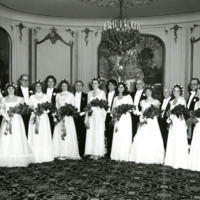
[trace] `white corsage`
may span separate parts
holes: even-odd
[[[53,96],[56,96],[57,93],[53,93]]]
[[[34,92],[31,90],[28,92],[32,94]]]

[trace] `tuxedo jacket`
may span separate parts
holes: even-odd
[[[17,88],[17,93],[19,97],[23,97],[24,99],[23,93],[21,87],[21,86]],[[29,98],[32,94],[33,96],[33,91],[29,88],[28,87],[29,94]]]
[[[167,119],[167,113],[170,109],[170,103],[173,99],[172,96],[168,102],[163,114],[163,118]],[[164,98],[161,103],[160,107],[161,109],[164,101]]]
[[[111,111],[112,111],[114,99],[116,97],[116,93],[115,92],[111,103],[110,110]],[[107,103],[108,101],[108,92],[106,95]]]
[[[143,91],[141,95],[139,100],[138,107],[139,111],[143,110],[142,109],[140,103],[142,100],[146,99],[146,96],[144,90]],[[132,98],[134,104],[134,100],[137,90],[135,91],[130,94]]]
[[[86,93],[82,92],[81,97],[81,103],[80,108],[80,112],[84,112],[84,110],[87,104],[88,95]],[[75,92],[74,95],[75,97]]]
[[[189,108],[189,110],[194,110],[195,104],[199,99],[197,96],[194,96],[191,101]],[[191,93],[190,94],[187,100],[187,106],[190,98],[191,94]]]
[[[51,101],[55,106],[56,104],[56,94],[59,93],[59,90],[55,88],[54,87],[51,99]],[[47,94],[47,89],[46,87],[44,93]]]

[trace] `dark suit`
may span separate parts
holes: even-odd
[[[137,129],[139,121],[140,116],[138,115],[136,115],[132,113],[131,115],[132,119],[132,125],[133,137],[134,139],[136,132],[137,134]],[[139,111],[141,111],[142,108],[141,107],[140,102],[145,99],[146,99],[146,94],[145,96],[144,89],[140,97],[139,102],[137,106],[138,106]],[[133,104],[134,102],[134,101],[137,90],[131,93],[132,100],[133,98]]]
[[[86,134],[86,130],[84,122],[85,115],[81,116],[80,115],[76,118],[74,118],[76,129],[78,141],[79,149],[79,153],[81,157],[84,156],[85,146]],[[84,112],[84,110],[87,104],[87,94],[82,92],[81,96],[80,111],[80,112]]]
[[[200,99],[196,96],[194,96],[191,101],[190,104],[191,105],[188,105],[191,94],[191,92],[187,100],[187,106],[190,111],[193,111],[194,109],[195,103]]]
[[[187,106],[190,111],[193,111],[195,106],[195,104],[199,99],[196,95],[193,97],[190,103],[190,105],[188,105],[191,94],[192,95],[191,92],[187,100]],[[193,131],[194,127],[193,125],[191,128],[192,129],[191,134],[191,138],[188,138],[188,144],[191,144],[192,139],[193,135]]]
[[[54,126],[54,122],[52,114],[52,112],[51,112],[49,113],[48,113],[50,124],[52,136],[53,138]],[[51,99],[51,103],[55,105],[56,105],[56,94],[59,92],[58,89],[54,88],[52,94]],[[46,95],[47,93],[47,87],[44,92]]]
[[[162,116],[158,118],[158,120],[162,136],[163,140],[163,142],[165,150],[166,150],[168,136],[168,132],[169,124],[167,122],[167,117],[168,119],[167,113],[170,109],[170,102],[172,99],[172,97],[171,97],[166,106],[165,110],[162,111]],[[161,109],[162,107],[164,101],[162,101],[161,104]]]
[[[27,116],[22,116],[22,118],[24,122],[26,132],[27,138],[28,136],[28,129],[30,117],[30,115],[25,115]],[[21,87],[21,86],[17,88],[17,92],[18,96],[25,98],[24,97],[23,93]],[[34,91],[30,90],[30,87],[29,89],[28,87],[29,97],[34,93],[32,92]]]
[[[112,145],[113,135],[114,127],[115,126],[111,125],[112,116],[111,118],[111,113],[107,113],[106,118],[105,125],[105,129],[106,129],[105,133],[107,140],[107,156],[109,156],[110,157]],[[111,104],[110,110],[112,110],[114,98],[117,95],[115,94],[114,94]],[[108,102],[108,93],[106,96]]]

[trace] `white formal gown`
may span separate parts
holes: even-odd
[[[184,119],[177,118],[175,115],[171,115],[170,118],[172,121],[169,130],[167,145],[165,159],[165,165],[168,165],[173,167],[174,168],[180,168],[187,169],[188,167],[188,149],[187,132],[187,128],[186,123]],[[171,110],[176,106],[180,104],[185,106],[186,104],[185,100],[183,97],[179,97],[179,98],[176,104],[175,105],[173,104],[174,100],[173,99],[170,103],[170,110]]]
[[[131,145],[132,141],[132,123],[131,116],[129,112],[126,112],[128,113],[122,115],[118,122],[115,124],[114,129],[112,145],[111,154],[111,159],[114,160],[124,161],[128,161],[130,150]],[[113,108],[119,106],[123,104],[129,104],[133,105],[133,103],[132,99],[130,95],[127,95],[122,98],[123,99],[118,99],[118,97],[115,97],[114,99]],[[115,130],[117,129],[118,131],[116,132]]]
[[[93,110],[92,116],[89,116],[89,123],[90,127],[91,128],[87,129],[86,135],[85,154],[86,155],[100,156],[100,157],[104,156],[105,152],[105,135],[104,137],[105,127],[106,111],[103,109],[98,108],[100,107],[94,107]],[[105,92],[99,89],[98,88],[97,96],[94,97],[93,95],[93,91],[90,91],[88,94],[88,103],[97,98],[100,100],[106,100],[106,97]]]
[[[190,151],[189,156],[189,164],[188,168],[195,171],[200,171],[200,143],[199,145],[200,141],[200,118],[198,118],[198,123],[195,125],[193,133],[193,137],[192,139]],[[198,110],[196,109],[200,108],[200,101],[199,101],[195,104],[195,108],[193,109]]]
[[[25,167],[29,164],[34,162],[34,158],[29,144],[28,143],[27,138],[25,133],[25,129],[23,121],[21,115],[17,114],[14,114],[11,121],[11,134],[9,133],[6,135],[4,134],[6,129],[7,124],[5,122],[5,117],[8,118],[7,112],[11,106],[12,107],[13,107],[17,105],[21,102],[21,97],[18,97],[18,100],[15,102],[9,103],[5,101],[5,98],[2,99],[1,110],[3,116],[4,114],[4,117],[2,121],[0,132],[0,166],[11,167]]]
[[[30,144],[33,151],[34,156],[35,160],[36,163],[49,162],[54,160],[53,152],[52,139],[50,125],[48,115],[46,112],[40,116],[39,125],[39,131],[37,135],[35,132],[35,126],[37,125],[32,123],[34,116],[34,115],[32,112],[29,123],[28,136],[28,140]],[[43,97],[39,100],[36,99],[36,95],[38,94],[35,94],[31,96],[30,95],[29,104],[32,108],[36,108],[38,104],[44,103],[46,102],[50,102],[50,101],[47,95],[43,93]]]
[[[129,161],[132,161],[137,163],[156,164],[163,164],[164,160],[164,149],[163,142],[160,130],[158,123],[157,116],[152,119],[148,118],[147,120],[147,124],[142,125],[144,126],[139,127],[131,147],[130,155],[129,156]],[[154,101],[149,103],[150,102],[146,102],[146,100],[141,101],[142,112],[143,112],[152,105],[156,106],[157,108],[160,104],[159,100],[154,99]],[[142,115],[141,118],[142,120]]]
[[[74,120],[72,116],[65,116],[64,120],[65,122],[64,123],[66,131],[66,135],[63,141],[62,136],[62,123],[64,122],[59,122],[55,127],[53,137],[53,141],[54,157],[63,157],[71,159],[80,159],[78,147],[77,135],[75,125]],[[62,92],[57,94],[56,99],[56,107],[59,108],[65,105],[65,103],[75,106],[75,102],[74,95],[71,93],[67,91],[68,92]]]

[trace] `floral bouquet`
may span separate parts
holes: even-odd
[[[195,125],[198,123],[198,119],[196,118],[200,118],[200,108],[194,111],[191,111],[190,113],[190,117],[189,120],[188,118],[186,122],[188,126]]]
[[[176,116],[178,118],[187,120],[190,116],[190,113],[188,109],[183,105],[179,104],[180,105],[175,106],[169,113],[170,116],[171,114]]]
[[[188,127],[188,138],[191,138],[192,132],[192,126],[194,126],[199,122],[198,118],[200,118],[200,108],[194,111],[191,111],[190,114],[190,118],[186,120],[186,123]]]
[[[127,114],[125,113],[130,112],[134,109],[134,105],[128,104],[123,104],[119,106],[112,109],[114,110],[111,111],[112,116],[113,116],[111,121],[111,125],[112,123],[113,125],[117,123],[123,114]],[[119,131],[118,130],[117,126],[115,129],[115,132]]]
[[[16,107],[10,107],[8,111],[8,114],[10,118],[14,116],[14,114],[18,114],[22,116],[30,114],[32,111],[32,109],[25,103],[22,104],[21,102],[20,104],[15,106]]]
[[[159,117],[161,114],[161,110],[158,108],[152,105],[144,111],[142,115],[142,120],[138,123],[138,127],[140,127],[146,124],[147,124],[147,119],[153,119],[155,117]]]
[[[32,111],[32,110],[27,104],[23,103],[24,104],[20,103],[20,104],[13,107],[10,107],[7,113],[8,113],[9,118],[12,120],[12,117],[14,117],[14,114],[18,114],[22,116],[30,114]],[[7,123],[5,133],[3,134],[7,135],[8,133],[12,134],[11,128],[12,124],[11,126],[11,121],[7,122],[9,121],[5,122]]]
[[[67,135],[66,130],[65,123],[65,119],[64,121],[65,116],[67,116],[78,117],[79,113],[78,114],[78,109],[72,105],[70,104],[65,103],[65,105],[60,107],[57,111],[55,116],[54,119],[54,120],[56,123],[57,125],[60,122],[62,122],[61,127],[62,125],[62,133],[61,137],[63,141],[66,135]]]
[[[35,115],[33,119],[32,120],[33,124],[36,124],[35,129],[35,133],[38,134],[40,116],[43,114],[44,114],[45,110],[47,112],[55,112],[56,108],[52,103],[46,102],[44,103],[38,104],[36,108],[33,111]]]
[[[108,102],[104,100],[100,99],[102,100],[100,100],[97,98],[93,100],[86,106],[85,111],[86,112],[87,112],[89,116],[91,116],[93,112],[92,107],[98,107],[102,109],[102,108],[106,110],[107,111],[109,107],[108,104]]]

